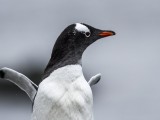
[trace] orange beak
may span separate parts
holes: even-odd
[[[104,37],[112,36],[116,34],[114,31],[103,31],[99,33],[99,36]]]

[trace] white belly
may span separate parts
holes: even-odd
[[[57,70],[53,73],[40,84],[35,100],[33,108],[33,111],[32,120],[91,120],[93,119],[92,112],[92,103],[93,105],[92,92],[90,86],[84,78],[82,72],[81,66],[77,65],[72,65],[65,67],[64,67]]]

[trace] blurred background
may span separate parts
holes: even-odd
[[[94,98],[94,112],[95,120],[103,119],[104,120],[160,120],[160,53],[160,0],[119,0],[121,1],[113,0],[87,0],[89,1],[82,0],[78,1],[74,0],[7,0],[0,0],[0,67],[8,67],[16,70],[26,75],[38,84],[39,84],[43,71],[49,59],[55,41],[64,28],[73,23],[82,22],[101,29],[107,29],[116,31],[117,35],[112,37],[105,38],[98,41],[89,47],[85,52],[83,56],[83,70],[87,81],[93,74],[102,73],[102,79],[98,84],[92,87]],[[29,120],[32,112],[32,104],[30,101],[28,96],[16,86],[7,81],[0,80],[0,118],[3,120]]]

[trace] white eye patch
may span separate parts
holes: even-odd
[[[75,29],[80,32],[82,32],[87,33],[85,32],[90,32],[90,30],[88,29],[89,28],[84,25],[79,23],[76,23]]]

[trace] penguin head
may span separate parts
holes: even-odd
[[[43,78],[45,78],[53,71],[57,69],[66,65],[81,64],[81,61],[82,55],[86,48],[97,40],[101,38],[110,36],[115,35],[115,32],[108,30],[101,30],[88,25],[83,23],[77,23],[75,24],[69,25],[68,27],[64,29],[64,30],[57,39],[53,48],[50,60],[44,72]]]
[[[89,45],[93,43],[97,40],[101,38],[110,36],[115,35],[115,32],[114,31],[106,30],[102,30],[98,29],[86,24],[82,23],[77,23],[73,24],[67,27],[60,35],[57,40],[56,44],[58,44],[58,43],[64,46],[61,47],[63,48],[67,47],[68,48],[73,49],[75,48],[76,50],[80,49],[84,51]],[[59,46],[61,45],[56,45]]]

